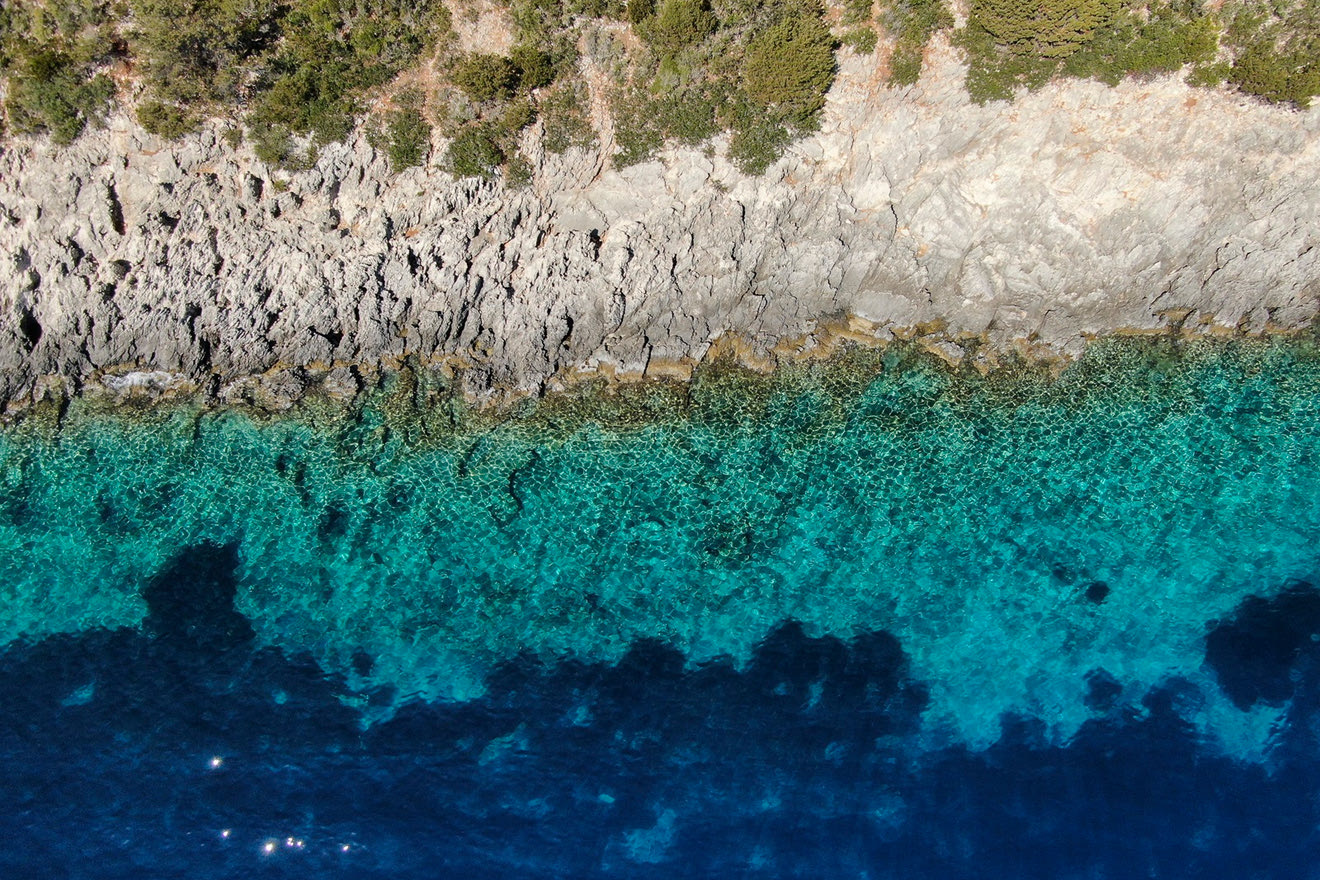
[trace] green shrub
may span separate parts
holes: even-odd
[[[423,97],[415,88],[403,92],[395,98],[396,108],[387,116],[387,153],[392,171],[396,172],[422,164],[430,150],[432,127],[422,112]]]
[[[510,18],[514,25],[518,42],[534,45],[543,45],[568,22],[563,0],[512,0],[508,7]]]
[[[113,81],[99,72],[101,66],[116,57],[120,51],[116,33],[118,25],[108,0],[46,0],[42,2],[6,3],[0,10],[0,74],[6,79],[7,93],[4,106],[10,129],[18,133],[47,134],[58,144],[71,143],[89,124],[101,124],[115,91]]]
[[[1278,51],[1273,44],[1261,41],[1247,45],[1235,59],[1228,74],[1228,81],[1244,92],[1277,103],[1291,103],[1299,107],[1309,107],[1310,99],[1320,93],[1320,57]]]
[[[500,114],[496,126],[497,130],[505,135],[512,137],[533,123],[536,118],[536,110],[528,99],[519,99],[509,103]]]
[[[185,106],[204,101],[236,102],[250,72],[250,63],[273,45],[280,35],[280,10],[275,0],[131,0],[132,16],[137,26],[133,36],[133,51],[142,61],[150,93],[157,99]]]
[[[491,178],[504,161],[504,155],[488,127],[477,124],[466,127],[451,141],[446,154],[447,165],[451,173],[460,178],[472,177]]]
[[[554,60],[549,53],[543,52],[539,48],[525,44],[520,44],[513,47],[510,54],[510,59],[517,73],[517,90],[524,94],[536,89],[550,85],[556,77],[556,72]]]
[[[506,160],[504,167],[504,180],[509,187],[516,189],[521,189],[529,185],[533,177],[533,169],[530,163],[521,153],[515,153]]]
[[[843,44],[850,46],[857,54],[870,54],[874,52],[878,41],[878,35],[873,28],[866,27],[853,29],[845,33],[841,40]]]
[[[451,29],[446,6],[429,0],[129,0],[137,26],[131,46],[143,62],[149,102],[174,108],[187,119],[245,104],[250,107],[245,120],[259,156],[265,161],[300,166],[312,160],[304,145],[343,139],[355,125],[361,93],[387,82]],[[149,109],[147,119],[166,130],[179,123],[167,111]]]
[[[590,18],[609,18],[617,20],[624,20],[626,16],[626,0],[566,0],[565,11],[568,16],[582,16]]]
[[[613,158],[616,166],[622,168],[647,160],[663,145],[664,137],[648,95],[640,89],[633,88],[615,95],[612,102],[614,113],[614,140],[618,149]]]
[[[762,175],[770,165],[782,156],[792,137],[787,128],[779,119],[748,101],[742,100],[734,103],[726,121],[731,130],[728,152],[729,159],[735,163],[743,173],[754,176]]]
[[[343,87],[342,62],[319,67],[299,66],[280,76],[257,98],[248,116],[249,127],[279,129],[294,135],[312,135],[317,142],[326,143],[342,140],[352,131],[358,109],[356,99]]]
[[[1267,6],[1241,4],[1231,8],[1233,14],[1224,37],[1235,55],[1226,79],[1241,91],[1274,102],[1306,107],[1312,98],[1320,94],[1320,0],[1277,0]]]
[[[5,112],[14,131],[23,134],[47,133],[55,144],[67,145],[77,138],[89,122],[100,123],[114,94],[114,84],[108,77],[97,75],[86,78],[67,54],[51,49],[39,48],[29,54],[19,54],[19,63],[10,68]]]
[[[700,89],[690,89],[669,95],[654,102],[652,106],[656,121],[665,138],[691,146],[704,143],[722,130],[717,120],[717,98],[708,91]]]
[[[890,58],[890,72],[889,81],[892,85],[903,86],[913,85],[919,80],[923,65],[924,47],[899,43]]]
[[[659,10],[643,29],[643,35],[660,54],[673,54],[703,41],[715,31],[717,22],[704,0],[663,0]]]
[[[268,165],[298,170],[308,167],[313,163],[307,147],[297,142],[286,127],[272,125],[249,117],[247,132],[257,158]]]
[[[1175,71],[1189,64],[1200,64],[1212,60],[1217,48],[1218,26],[1199,4],[1184,4],[1178,8],[1161,3],[1139,13],[1133,9],[1124,10],[1106,30],[1096,33],[1093,39],[1064,61],[1064,70],[1071,75],[1094,78],[1113,85],[1130,74],[1143,75]]]
[[[805,15],[796,15],[785,19],[758,34],[748,45],[743,68],[743,80],[747,95],[765,108],[775,108],[804,128],[824,105],[825,95],[833,81],[835,69],[833,38],[821,19]]]
[[[176,139],[197,129],[199,120],[177,106],[152,100],[148,100],[139,106],[136,112],[137,120],[147,131],[167,139]]]
[[[595,135],[587,114],[585,88],[582,84],[559,88],[544,97],[540,103],[540,114],[544,125],[543,144],[548,152],[559,154],[574,146],[585,147],[593,142]]]
[[[954,20],[945,0],[888,0],[881,17],[886,29],[900,41],[924,45],[932,34],[939,30],[953,26]]]
[[[910,85],[916,83],[920,76],[924,58],[924,50],[931,37],[936,31],[953,26],[954,22],[945,0],[891,0],[884,9],[882,19],[887,30],[895,36],[895,46],[891,61],[890,82],[895,85]]]
[[[1227,63],[1197,64],[1187,76],[1187,83],[1191,86],[1212,88],[1224,83],[1231,69],[1231,65]]]
[[[872,16],[873,0],[845,0],[844,5],[843,19],[846,24],[857,24],[869,21]]]
[[[1109,26],[1121,8],[1122,0],[972,0],[969,15],[968,28],[980,28],[993,37],[995,43],[1016,54],[1046,59],[1062,59],[1076,51],[1089,41],[1098,28]]]
[[[474,53],[458,57],[450,71],[450,80],[474,101],[484,102],[511,97],[518,83],[519,73],[511,58],[492,54]]]
[[[627,20],[636,25],[640,24],[650,18],[655,13],[655,5],[654,0],[627,0],[626,7]]]

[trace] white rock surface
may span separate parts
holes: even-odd
[[[761,349],[809,333],[821,319],[852,314],[884,330],[943,319],[950,334],[982,333],[995,345],[1026,338],[1064,352],[1078,351],[1089,334],[1166,325],[1171,317],[1244,330],[1303,326],[1317,314],[1320,273],[1320,114],[1267,107],[1227,91],[1195,90],[1172,78],[1109,86],[1073,80],[982,108],[968,102],[954,52],[936,46],[922,82],[907,90],[887,90],[867,57],[846,57],[819,134],[799,143],[760,180],[742,176],[716,151],[671,150],[655,161],[618,171],[596,152],[544,157],[528,190],[450,178],[437,163],[394,176],[366,140],[326,148],[314,170],[285,175],[223,145],[213,129],[171,146],[120,117],[61,152],[43,144],[11,143],[0,160],[0,398],[18,399],[62,376],[74,387],[131,371],[174,373],[221,397],[242,393],[255,374],[275,375],[266,391],[280,398],[326,376],[336,396],[353,392],[356,369],[406,356],[464,364],[468,391],[539,391],[565,371],[601,367],[627,373],[671,371],[673,362],[700,359],[719,336],[736,331]]]

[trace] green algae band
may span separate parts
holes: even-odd
[[[1164,343],[1116,341],[1098,345],[1055,380],[1028,369],[956,375],[911,353],[859,354],[834,365],[789,369],[770,379],[712,371],[689,388],[540,402],[506,418],[484,420],[387,395],[352,412],[259,419],[237,412],[180,409],[129,416],[75,403],[54,431],[20,423],[0,438],[0,638],[33,640],[52,633],[142,625],[147,609],[142,587],[184,549],[206,543],[238,547],[237,607],[265,644],[309,653],[360,692],[392,686],[393,700],[475,698],[492,667],[520,654],[610,662],[644,638],[670,643],[693,664],[725,655],[743,664],[761,638],[787,619],[814,635],[891,632],[911,658],[912,676],[929,687],[928,735],[983,746],[997,739],[1004,713],[1036,718],[1065,740],[1093,713],[1096,675],[1134,696],[1176,676],[1198,683],[1209,697],[1186,709],[1186,719],[1232,755],[1261,754],[1278,704],[1228,699],[1205,664],[1207,622],[1226,618],[1249,595],[1273,595],[1315,574],[1320,528],[1320,357],[1302,342]]]

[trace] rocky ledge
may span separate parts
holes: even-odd
[[[1304,328],[1320,308],[1320,112],[1270,108],[1229,92],[1193,89],[1171,78],[1119,86],[1068,80],[1007,102],[976,106],[966,98],[955,53],[936,45],[921,83],[907,90],[888,90],[870,57],[845,57],[819,134],[797,144],[761,179],[746,178],[714,150],[670,150],[658,161],[615,170],[608,106],[597,102],[598,146],[561,155],[536,155],[535,127],[526,135],[537,166],[529,187],[451,178],[435,162],[395,175],[364,138],[325,149],[314,169],[278,172],[225,145],[214,128],[175,144],[156,140],[122,116],[67,149],[13,142],[0,158],[0,396],[13,407],[56,389],[155,395],[179,389],[280,407],[313,384],[349,396],[376,367],[407,359],[455,370],[472,396],[540,392],[583,374],[682,377],[722,339],[736,333],[747,359],[781,356],[810,347],[824,329],[866,339],[921,326],[948,359],[961,358],[963,340],[1072,354],[1095,334],[1174,327],[1235,334]]]

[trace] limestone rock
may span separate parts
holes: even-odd
[[[0,156],[0,399],[30,397],[48,376],[79,388],[97,376],[117,396],[189,384],[279,409],[314,384],[333,396],[351,395],[363,382],[346,364],[462,362],[469,393],[540,392],[571,371],[599,368],[636,376],[699,360],[722,334],[739,332],[758,352],[812,333],[822,320],[853,314],[877,331],[942,321],[949,335],[980,334],[999,346],[1024,338],[1066,353],[1079,350],[1087,336],[1121,328],[1161,328],[1178,310],[1223,328],[1299,327],[1316,316],[1320,279],[1320,113],[1266,107],[1226,91],[1194,90],[1173,79],[1106,85],[1071,80],[982,108],[970,103],[960,85],[962,70],[946,46],[916,88],[891,91],[876,83],[870,57],[846,56],[819,133],[797,145],[761,179],[747,178],[714,151],[669,150],[657,160],[613,171],[607,155],[575,148],[560,157],[533,150],[537,172],[527,188],[450,177],[433,163],[396,175],[364,138],[324,149],[315,167],[300,173],[273,171],[208,130],[172,145],[144,133],[125,115],[60,152],[43,143],[13,142]]]

